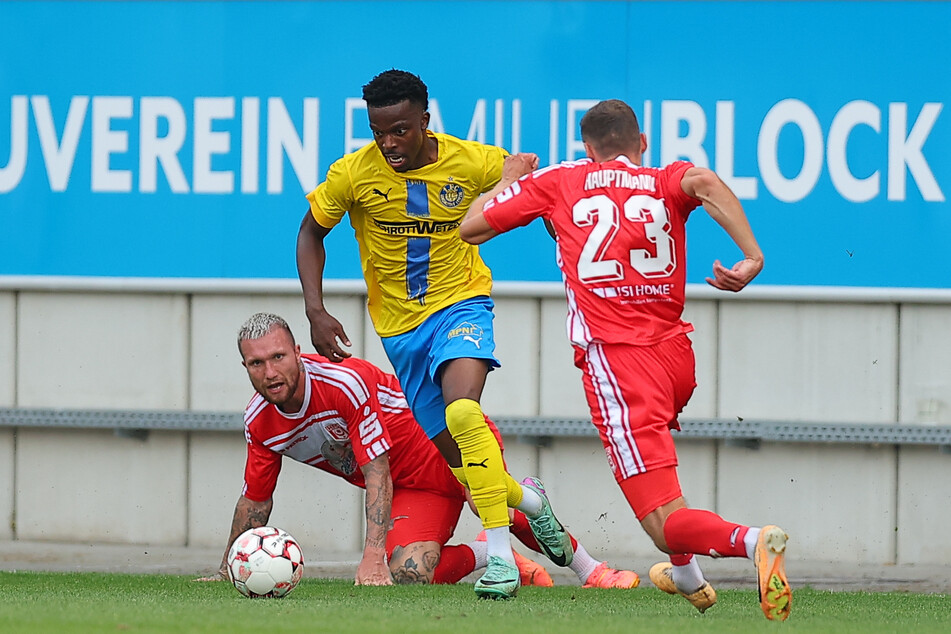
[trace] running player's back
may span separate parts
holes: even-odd
[[[558,238],[559,265],[565,277],[569,304],[569,336],[574,343],[584,346],[592,341],[650,344],[690,328],[679,320],[683,309],[686,278],[685,255],[685,224],[690,211],[700,203],[683,192],[679,181],[692,164],[680,161],[664,168],[641,167],[623,157],[600,164],[586,159],[541,169],[512,187],[509,197],[504,193],[486,206],[486,217],[491,223],[508,225],[525,224],[532,210],[547,209]],[[524,209],[527,216],[520,221],[504,218],[509,213],[519,214]],[[506,210],[506,200],[519,199],[511,208],[519,211]]]

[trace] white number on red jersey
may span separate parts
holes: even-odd
[[[573,222],[580,227],[594,226],[587,239],[580,255],[577,267],[579,279],[588,284],[622,280],[624,276],[622,263],[614,259],[603,259],[618,231],[620,224],[620,215],[616,204],[608,196],[600,194],[577,201],[572,210]],[[663,200],[642,194],[633,194],[624,203],[624,219],[643,224],[646,237],[655,247],[656,255],[651,255],[647,249],[631,249],[629,256],[631,266],[644,278],[666,277],[676,269],[673,239],[670,233],[668,211]]]

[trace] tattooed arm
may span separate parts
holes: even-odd
[[[385,453],[361,467],[366,485],[366,537],[363,557],[357,568],[355,579],[356,585],[391,585],[392,581],[385,559],[386,536],[390,526],[393,495],[393,488],[388,459],[388,455]]]
[[[230,534],[217,576],[202,578],[198,581],[208,581],[221,579],[228,580],[227,565],[227,557],[234,540],[245,531],[251,528],[267,525],[268,520],[273,507],[273,500],[269,499],[262,502],[255,502],[241,495],[236,505]]]

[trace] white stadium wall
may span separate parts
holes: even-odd
[[[699,386],[683,420],[766,420],[821,424],[849,423],[951,426],[945,360],[951,355],[951,301],[906,302],[899,299],[830,302],[825,299],[778,299],[768,289],[752,287],[736,297],[693,288],[685,317],[693,323]],[[147,412],[240,412],[252,393],[236,349],[236,329],[253,312],[264,310],[286,315],[305,351],[310,347],[300,298],[293,281],[258,282],[250,290],[213,292],[171,282],[120,291],[101,282],[91,291],[46,289],[33,287],[0,291],[0,345],[12,353],[0,357],[6,411],[57,410]],[[1,539],[214,546],[224,540],[243,477],[244,441],[240,430],[155,429],[139,434],[102,428],[0,425],[0,493]],[[718,439],[678,438],[684,492],[692,503],[749,524],[780,523],[795,536],[794,557],[862,563],[951,563],[951,539],[926,530],[951,522],[951,510],[943,483],[951,480],[951,455],[935,445],[763,441],[755,446]],[[565,303],[550,286],[535,294],[502,285],[496,300],[498,353],[504,367],[491,374],[485,392],[485,408],[493,417],[587,418],[579,377],[563,332]],[[516,475],[536,474],[546,480],[564,521],[591,547],[620,561],[653,553],[611,477],[596,437],[554,435],[549,438],[506,436],[506,457]],[[275,500],[274,521],[326,556],[347,556],[360,550],[363,524],[362,492],[321,472],[286,461]],[[346,325],[356,353],[389,368],[353,283],[329,294],[329,309]],[[468,539],[479,529],[474,516],[461,521],[457,539]]]
[[[793,536],[791,556],[851,562],[951,564],[951,535],[931,528],[951,524],[951,331],[951,220],[946,197],[951,188],[951,89],[948,41],[949,2],[699,2],[624,1],[426,2],[50,2],[0,2],[2,81],[0,85],[0,539],[101,541],[164,545],[216,545],[224,540],[242,479],[243,441],[240,429],[198,425],[205,413],[239,415],[251,393],[234,341],[240,323],[255,310],[278,312],[288,319],[305,351],[309,348],[293,250],[307,192],[322,180],[333,160],[372,141],[360,88],[377,73],[396,66],[417,73],[429,85],[430,130],[539,155],[542,166],[583,157],[579,119],[599,99],[620,98],[633,105],[648,143],[646,166],[681,159],[716,170],[742,201],[768,262],[754,284],[736,297],[713,291],[702,283],[715,258],[729,265],[740,255],[717,225],[699,209],[690,218],[687,319],[693,322],[699,386],[684,414],[685,430],[677,439],[685,494],[691,502],[748,523],[780,522]],[[543,476],[569,528],[615,563],[654,552],[614,484],[595,436],[546,432],[563,419],[584,423],[588,412],[564,332],[565,306],[552,242],[538,222],[480,247],[497,283],[496,339],[503,367],[489,377],[483,405],[494,418],[528,421],[505,437],[512,471]],[[343,482],[289,463],[277,492],[274,516],[310,549],[350,556],[362,546],[363,496]],[[326,238],[328,307],[347,327],[356,354],[389,366],[365,313],[360,255],[345,221]],[[384,25],[421,13],[439,22],[439,56],[424,47],[395,49],[386,38],[354,38],[370,12]],[[634,54],[591,60],[582,46],[592,35]],[[299,33],[303,24],[331,24],[301,52]],[[662,42],[641,37],[651,25],[669,25]],[[867,43],[893,41],[896,23],[902,25],[902,50]],[[459,538],[473,535],[478,523],[466,514]],[[802,47],[803,29],[823,47]],[[710,32],[733,45],[710,47]],[[136,39],[142,24],[164,26]],[[480,63],[467,65],[476,42]]]

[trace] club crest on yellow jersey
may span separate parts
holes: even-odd
[[[461,204],[464,198],[464,191],[461,186],[453,182],[450,182],[443,186],[439,193],[439,199],[442,205],[448,208],[454,208]]]

